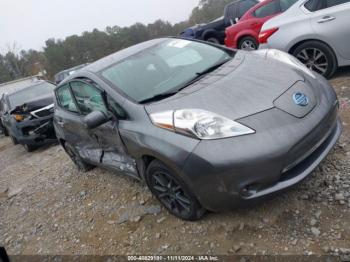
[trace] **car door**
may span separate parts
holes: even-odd
[[[82,158],[87,161],[93,163],[98,164],[100,161],[102,153],[102,149],[100,147],[97,139],[92,135],[90,131],[85,128],[84,122],[84,118],[85,114],[80,111],[72,94],[70,84],[65,84],[56,90],[57,105],[55,110],[54,121],[56,132],[58,137],[63,139],[74,147]]]
[[[127,152],[119,133],[118,126],[118,122],[126,120],[126,114],[122,108],[104,91],[93,82],[87,78],[85,81],[73,82],[71,84],[72,91],[78,106],[82,114],[86,115],[95,111],[100,111],[110,116],[112,120],[94,129],[88,131],[91,138],[94,138],[98,145],[100,156],[99,163],[109,169],[120,171],[129,175],[138,177],[138,173],[136,167],[136,162],[131,158]]]
[[[318,35],[322,36],[321,40],[322,39],[328,43],[332,48],[336,50],[339,55],[346,59],[350,59],[350,50],[349,46],[350,38],[349,24],[350,14],[350,0],[322,0],[322,5],[318,6],[317,10],[313,11],[311,15],[311,23],[314,30]]]

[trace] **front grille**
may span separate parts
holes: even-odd
[[[297,165],[315,151],[323,142],[329,135],[333,130],[334,126],[336,125],[338,114],[338,110],[335,106],[324,119],[305,137],[295,146],[289,151],[287,155],[291,157],[287,160],[284,167],[283,172],[285,172]]]
[[[52,106],[49,106],[45,107],[41,109],[31,112],[31,114],[38,118],[45,117],[47,117],[53,114],[54,112],[54,107]]]
[[[326,149],[333,139],[337,131],[337,126],[335,126],[328,135],[316,149],[307,156],[302,161],[298,163],[288,170],[282,173],[282,175],[280,179],[280,182],[286,181],[291,179],[303,172],[305,170],[315,162],[319,157]]]
[[[39,117],[44,117],[49,116],[54,113],[53,112],[53,111],[49,109],[45,109],[45,110],[35,112],[35,115]]]

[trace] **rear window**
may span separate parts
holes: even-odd
[[[240,18],[251,8],[257,4],[257,2],[256,1],[246,0],[247,1],[243,1],[239,3],[239,8],[238,17]]]
[[[305,8],[311,12],[313,12],[328,8],[339,5],[343,4],[348,3],[350,2],[350,0],[311,0],[304,4]]]
[[[262,18],[276,14],[280,12],[280,8],[279,10],[278,6],[275,1],[272,2],[259,8],[254,12],[254,16],[258,18]]]
[[[287,10],[299,0],[280,0],[280,3],[281,11],[284,12]]]
[[[327,8],[332,7],[338,5],[344,4],[345,3],[349,3],[350,1],[350,0],[327,0],[326,3]]]

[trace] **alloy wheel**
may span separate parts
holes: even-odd
[[[252,41],[248,39],[247,39],[243,41],[241,45],[241,49],[247,51],[252,51],[257,49],[257,48],[256,44]]]
[[[153,191],[157,196],[162,203],[170,210],[174,213],[181,215],[190,214],[192,207],[191,201],[177,181],[167,174],[162,172],[157,172],[152,175],[151,180]]]
[[[306,65],[309,69],[314,71],[323,75],[327,72],[329,65],[329,63],[327,57],[324,52],[317,48],[306,48],[302,50],[295,56],[302,62],[302,63]]]

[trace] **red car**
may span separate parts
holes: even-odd
[[[225,45],[231,48],[247,50],[254,50],[258,49],[259,43],[258,45],[259,34],[262,27],[264,23],[268,20],[281,13],[285,11],[298,0],[264,0],[247,11],[237,23],[226,29]]]

